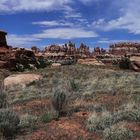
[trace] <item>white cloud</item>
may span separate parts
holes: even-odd
[[[70,9],[70,7],[68,5],[73,1],[71,0],[0,0],[0,12],[10,12],[25,11],[45,11],[43,10],[48,11],[54,10],[65,9]]]
[[[93,2],[100,2],[102,0],[78,0],[81,2],[85,5],[88,5]]]
[[[97,41],[97,42],[101,44],[111,44],[123,42],[131,42],[129,41],[134,42],[140,42],[140,40],[125,40],[121,39],[123,40],[119,39],[121,40],[113,39],[115,40],[105,39],[107,40],[102,39]]]
[[[58,27],[63,26],[74,26],[74,24],[70,22],[67,22],[63,20],[59,20],[61,21],[42,21],[34,22],[31,24],[37,25],[41,25],[51,27],[56,26],[60,26]]]
[[[7,36],[7,41],[9,45],[16,47],[28,47],[38,41],[40,41],[40,39],[39,38],[35,38],[30,35],[19,35],[11,34]]]
[[[66,39],[81,38],[96,37],[98,36],[95,32],[86,30],[85,29],[75,28],[54,28],[56,29],[51,29],[45,30],[40,33],[36,34],[20,35],[13,34],[9,34],[7,37],[8,44],[15,47],[30,47],[40,41],[43,41],[43,39],[49,39],[47,38],[56,39]]]
[[[127,3],[122,9],[121,7],[121,12],[122,12],[120,17],[117,18],[109,21],[107,21],[104,19],[100,19],[97,21],[93,22],[93,27],[96,28],[106,31],[108,31],[118,29],[123,29],[128,30],[128,32],[135,34],[140,34],[140,11],[139,0],[134,0],[132,1],[128,0],[129,1],[124,0],[122,0],[127,2]]]
[[[80,38],[85,38],[92,37],[96,37],[98,36],[95,32],[87,30],[80,28],[55,28],[51,29],[45,30],[41,33],[39,34],[34,34],[33,36],[37,38],[48,38],[61,39],[65,39]]]
[[[82,17],[81,13],[77,12],[74,10],[69,10],[68,12],[68,10],[64,12],[65,16],[65,18],[77,18],[75,19],[80,18]]]

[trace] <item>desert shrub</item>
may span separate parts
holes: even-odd
[[[139,107],[136,103],[132,102],[130,102],[128,103],[123,105],[120,111],[115,114],[114,113],[114,118],[115,116],[118,120],[122,121],[120,120],[134,121],[140,121],[140,111]]]
[[[13,112],[6,109],[1,109],[0,112],[0,132],[1,132],[3,136],[7,137],[12,136],[16,133],[18,126],[18,125],[20,122],[20,120],[17,114]]]
[[[24,65],[17,63],[16,66],[16,71],[22,72],[26,70],[25,69]]]
[[[116,112],[118,113],[110,114],[109,112],[105,112],[100,115],[102,116],[97,116],[97,114],[95,113],[90,116],[87,121],[87,129],[90,131],[99,131],[103,130],[107,127],[110,127],[112,125],[122,121],[135,121],[140,122],[140,110],[138,109],[135,109],[131,110],[127,110]]]
[[[0,108],[6,108],[8,103],[7,102],[7,97],[5,92],[1,92],[0,95]]]
[[[4,84],[2,80],[0,83],[0,108],[6,108],[8,104],[7,100],[7,96],[5,91],[4,90]]]
[[[70,84],[71,88],[73,91],[77,91],[78,89],[78,83],[76,83],[74,79],[70,79]]]
[[[66,97],[65,93],[64,93],[60,91],[55,91],[55,92],[52,99],[52,104],[54,108],[58,113],[58,116],[60,116],[66,103]]]
[[[40,118],[41,121],[45,123],[46,123],[50,122],[53,118],[53,117],[50,113],[46,112],[48,113],[44,113]]]
[[[134,110],[122,111],[121,113],[121,111],[115,114],[114,115],[115,118],[119,121],[124,121],[122,120],[131,121],[140,121],[140,110],[138,109],[132,109]]]
[[[133,132],[123,126],[116,126],[118,127],[113,126],[109,128],[106,128],[103,132],[103,134],[104,140],[127,140],[133,137]]]
[[[97,116],[97,114],[95,113],[90,116],[87,121],[87,129],[90,131],[98,131],[103,130],[107,127],[111,126],[113,124],[114,120],[113,115],[108,112],[104,112],[100,115],[102,116]]]
[[[34,129],[35,123],[36,121],[37,123],[38,117],[30,115],[26,115],[28,116],[23,116],[25,117],[21,118],[19,126],[21,128],[30,128],[32,131]]]
[[[124,57],[120,60],[119,65],[119,67],[122,69],[129,69],[130,67],[130,62],[129,58],[125,57]]]
[[[44,68],[48,65],[47,64],[44,58],[42,57],[40,57],[37,61],[36,67],[39,68]]]

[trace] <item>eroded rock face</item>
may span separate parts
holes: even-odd
[[[42,76],[41,75],[33,74],[17,74],[9,76],[8,77],[4,79],[4,84],[5,88],[11,88],[16,86],[23,87],[23,88],[27,86],[26,85],[34,81],[37,81],[42,79]]]
[[[122,42],[124,43],[118,43],[110,45],[109,49],[109,53],[115,55],[122,55],[123,56],[129,53],[140,53],[140,43],[126,42]]]
[[[104,65],[101,61],[97,61],[97,60],[93,58],[91,59],[79,59],[77,63],[80,64],[93,65],[100,66],[104,66]]]
[[[88,47],[84,44],[82,42],[79,48],[76,48],[75,44],[71,42],[68,43],[61,46],[59,45],[53,45],[46,47],[44,53],[44,57],[45,57],[49,60],[53,60],[51,61],[56,62],[60,60],[66,60],[68,57],[73,59],[84,58],[90,57],[90,54],[89,47]]]
[[[0,31],[0,47],[3,46],[7,46],[7,44],[6,37],[7,33],[3,31]]]
[[[140,72],[140,54],[138,55],[134,55],[130,57],[130,62],[131,68],[135,71],[136,71]]]

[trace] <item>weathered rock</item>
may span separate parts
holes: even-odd
[[[97,65],[100,66],[98,65],[103,66],[105,65],[100,61],[97,61],[97,60],[93,58],[94,59],[80,59],[76,62],[79,64],[93,65]]]
[[[136,71],[140,72],[140,55],[138,56],[131,56],[130,58],[130,62],[131,68],[135,71]]]
[[[76,48],[75,44],[71,43],[73,42],[68,42],[70,43],[61,46],[59,45],[53,45],[46,47],[44,53],[44,57],[50,61],[56,63],[60,63],[62,64],[63,64],[63,61],[62,60],[66,61],[65,62],[67,61],[68,60],[68,61],[68,64],[70,64],[69,61],[71,61],[67,59],[70,59],[68,58],[73,59],[73,63],[74,62],[79,58],[86,58],[90,57],[90,54],[89,47],[88,47],[84,44],[82,42],[79,48]],[[62,63],[60,62],[62,61],[62,62]],[[65,63],[66,65],[67,63]]]
[[[22,88],[26,87],[26,85],[34,81],[37,81],[43,78],[42,77],[41,75],[33,74],[14,74],[16,75],[12,75],[4,79],[4,84],[5,88],[11,88],[15,86],[24,87]]]
[[[7,33],[3,31],[0,31],[0,47],[3,46],[7,46],[6,37]]]
[[[59,63],[54,63],[53,62],[52,67],[60,67],[62,65]]]
[[[121,42],[123,43],[118,43],[110,45],[109,52],[114,55],[122,55],[123,56],[127,54],[128,53],[140,53],[140,43],[128,42]]]

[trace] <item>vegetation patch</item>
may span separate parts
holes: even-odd
[[[123,126],[111,126],[110,128],[106,128],[103,132],[103,134],[104,140],[126,140],[131,139],[134,135],[132,131],[128,129]]]
[[[4,137],[6,137],[13,136],[16,132],[18,128],[18,126],[20,122],[19,116],[15,113],[9,110],[5,109],[1,109],[0,112],[0,131]]]

